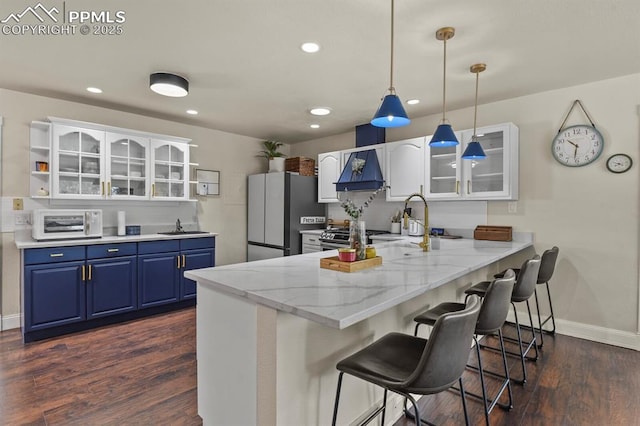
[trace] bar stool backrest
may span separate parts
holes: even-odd
[[[550,249],[544,251],[542,255],[540,268],[537,280],[537,284],[542,284],[548,282],[551,278],[554,272],[555,267],[557,259],[559,253],[559,249],[556,245]]]
[[[513,270],[508,269],[502,278],[494,280],[489,286],[483,299],[482,305],[476,327],[475,333],[482,335],[492,334],[498,331],[503,325],[506,320],[508,314],[515,281],[515,274]]]
[[[460,377],[465,369],[474,332],[481,305],[480,298],[474,295],[468,298],[465,310],[452,312],[441,315],[435,323],[416,369],[400,389],[412,393],[427,394],[439,392],[452,386]]]
[[[540,267],[541,260],[539,254],[524,262],[520,269],[517,280],[515,284],[511,299],[512,302],[520,302],[528,300],[534,293]]]

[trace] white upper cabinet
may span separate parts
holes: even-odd
[[[427,144],[425,160],[427,169],[426,177],[426,199],[453,200],[463,199],[490,200],[516,200],[518,196],[518,128],[511,123],[477,128],[478,139],[487,157],[481,160],[462,160],[461,156],[473,135],[473,129],[455,133],[462,144],[454,147],[440,148],[430,148]]]
[[[427,199],[458,199],[461,195],[461,191],[460,187],[462,178],[461,155],[462,154],[461,145],[449,147],[443,147],[431,148],[427,142],[425,148],[425,166],[426,170],[425,187],[425,195]],[[455,132],[457,139],[461,140],[463,135],[459,132]],[[432,136],[427,136],[425,141],[430,141]]]
[[[106,132],[107,158],[107,196],[114,199],[126,198],[145,199],[149,197],[149,161],[148,163],[150,138]]]
[[[483,127],[477,130],[479,141],[486,155],[486,159],[474,161],[463,160],[465,181],[463,186],[464,196],[469,199],[475,199],[490,200],[494,199],[507,200],[516,200],[518,196],[518,128],[510,123],[500,125]],[[471,141],[474,131],[464,131],[462,140],[465,145]]]
[[[318,155],[318,202],[323,203],[338,202],[338,195],[336,189],[335,182],[337,182],[342,170],[341,153],[339,150],[334,152],[329,152]]]
[[[96,124],[50,117],[51,123],[35,122],[31,123],[31,157],[35,170],[31,172],[30,192],[32,197],[68,199],[103,200],[172,200],[183,201],[189,199],[189,139],[158,135]],[[42,162],[48,164],[42,168]]]
[[[151,139],[151,178],[152,186],[151,195],[152,199],[177,200],[181,200],[188,199],[189,190],[189,148],[187,144]]]
[[[53,186],[52,196],[56,198],[81,199],[103,199],[105,194],[104,151],[105,132],[97,130],[65,125],[53,125],[53,166],[52,170]]]
[[[425,170],[424,152],[425,148],[425,136],[411,139],[389,143],[385,143],[385,168],[386,172],[383,176],[388,187],[386,191],[386,201],[403,201],[410,195],[414,193],[421,193],[423,189]]]

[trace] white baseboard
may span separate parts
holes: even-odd
[[[592,341],[640,351],[640,334],[612,329],[565,320],[556,318],[556,332],[560,334]],[[518,311],[518,317],[521,323],[528,325],[528,316],[526,312]],[[514,315],[510,310],[507,321],[515,322]],[[538,317],[532,313],[534,324],[538,325]],[[551,320],[543,328],[545,329],[550,328]]]
[[[21,328],[21,314],[12,314],[10,315],[0,316],[0,330],[4,331],[10,329]]]

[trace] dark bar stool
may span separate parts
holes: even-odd
[[[470,297],[464,310],[442,315],[436,322],[428,340],[401,333],[389,333],[363,349],[340,361],[336,367],[340,372],[338,380],[332,425],[336,424],[341,385],[344,372],[351,375],[384,388],[383,404],[361,424],[367,424],[381,412],[383,425],[386,406],[387,391],[395,392],[410,400],[413,405],[416,425],[420,426],[421,420],[416,401],[411,394],[434,394],[449,389],[457,380],[459,384],[466,424],[469,425],[464,389],[461,378],[469,353],[469,348],[480,310],[481,303],[477,296]]]
[[[559,252],[559,248],[555,246],[550,249],[544,251],[541,258],[541,264],[537,280],[538,285],[545,284],[549,303],[550,313],[543,322],[541,319],[540,309],[538,300],[537,289],[537,285],[534,292],[537,313],[538,315],[538,330],[540,337],[540,342],[539,347],[543,347],[543,332],[547,332],[552,335],[555,334],[556,329],[555,320],[551,298],[549,283],[550,280],[553,275]],[[553,327],[552,330],[547,331],[542,328],[551,319]],[[505,271],[494,275],[494,278],[501,278]],[[520,270],[518,269],[513,269],[517,276]]]
[[[484,405],[486,424],[490,425],[489,416],[495,405],[499,405],[503,408],[508,409],[513,408],[512,392],[502,333],[501,329],[506,319],[508,313],[515,280],[515,273],[508,269],[501,279],[497,279],[488,286],[476,325],[474,337],[482,392],[481,396],[467,392],[467,394],[482,398]],[[497,393],[491,400],[487,396],[484,374],[479,346],[476,335],[491,335],[498,334],[504,369],[504,376],[500,376],[503,380]],[[420,324],[434,325],[439,317],[447,313],[459,311],[465,309],[465,303],[449,302],[440,304],[433,308],[418,315],[414,319],[417,323],[415,331],[416,336]],[[497,403],[506,388],[508,390],[509,402],[508,407]]]
[[[514,309],[514,314],[516,323],[517,341],[519,349],[519,353],[506,351],[509,355],[520,356],[523,376],[523,379],[511,379],[522,384],[527,381],[525,361],[527,359],[534,361],[538,359],[538,353],[529,300],[534,293],[541,262],[540,256],[536,255],[535,257],[524,262],[521,268],[515,283],[511,297],[511,304]],[[519,321],[515,303],[526,302],[531,327],[532,337],[530,342],[522,342],[521,327]],[[464,292],[468,297],[475,295],[484,297],[491,282],[489,281],[483,281],[471,287]],[[527,357],[528,352],[533,347],[535,353],[535,357]],[[485,346],[481,347],[497,350],[498,349]],[[527,347],[523,351],[523,343]],[[511,340],[505,336],[504,340]]]

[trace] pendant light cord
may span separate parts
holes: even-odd
[[[476,82],[475,99],[474,120],[472,141],[477,141],[477,125],[476,127],[477,121],[477,117],[478,97],[479,73],[479,72],[476,72]]]
[[[391,38],[390,61],[390,85],[389,89],[391,94],[395,94],[395,89],[393,86],[393,80],[394,48],[394,0],[391,0]]]
[[[444,51],[443,72],[443,108],[442,106],[443,113],[443,117],[442,122],[445,123],[446,119],[445,115],[446,113],[446,53],[447,51],[446,46],[447,40],[446,36],[443,41],[444,43]]]

